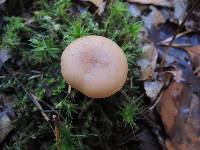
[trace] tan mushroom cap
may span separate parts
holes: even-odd
[[[112,95],[120,90],[124,84],[126,80],[128,71],[128,66],[126,57],[122,49],[113,41],[107,38],[100,36],[91,35],[76,39],[70,44],[68,46],[63,52],[61,58],[61,72],[66,82],[74,88],[78,90],[89,97],[96,98],[103,98],[108,97]]]

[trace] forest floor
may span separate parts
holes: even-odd
[[[199,114],[200,110],[200,36],[199,7],[192,9],[200,4],[196,1],[179,0],[171,1],[144,1],[130,0],[126,1],[114,0],[105,1],[101,0],[24,0],[0,0],[0,119],[0,149],[7,150],[48,150],[52,149],[65,150],[157,150],[165,149],[174,150],[197,150],[200,143],[199,130],[200,118]],[[114,41],[123,49],[128,61],[129,68],[127,81],[121,90],[112,96],[107,98],[96,100],[88,97],[73,88],[68,92],[69,87],[62,77],[60,70],[60,58],[63,50],[74,40],[87,35],[97,35],[104,36]],[[187,14],[191,15],[186,18]]]

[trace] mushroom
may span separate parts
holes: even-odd
[[[67,46],[67,47],[63,52],[61,58],[61,72],[63,77],[68,84],[74,88],[78,90],[87,96],[93,98],[103,98],[108,97],[112,95],[120,90],[124,84],[126,80],[128,71],[128,66],[126,57],[122,49],[113,41],[107,38],[101,36],[91,35],[77,39]]]

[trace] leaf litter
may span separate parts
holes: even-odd
[[[156,49],[153,44],[147,44],[143,46],[143,53],[141,57],[142,58],[138,60],[137,63],[141,68],[141,74],[140,78],[141,80],[145,80],[152,79],[153,77],[154,71],[156,67],[158,54]]]
[[[200,65],[200,45],[196,45],[198,46],[188,47],[183,48],[190,54],[192,61],[193,64],[195,68],[198,68]]]
[[[6,2],[6,0],[0,0],[0,5]]]
[[[200,143],[199,129],[200,119],[200,48],[199,46],[200,42],[199,38],[200,36],[199,32],[196,32],[198,29],[194,18],[192,21],[193,22],[192,27],[188,28],[189,20],[191,23],[191,18],[185,23],[185,30],[177,36],[171,47],[168,47],[174,33],[179,25],[183,20],[187,12],[188,2],[178,0],[174,1],[174,12],[165,7],[161,8],[155,7],[156,5],[160,6],[159,1],[145,1],[129,0],[135,3],[134,9],[136,10],[140,8],[139,3],[144,5],[149,4],[155,5],[153,8],[152,6],[146,7],[152,10],[148,15],[144,15],[144,9],[139,11],[143,16],[144,24],[147,30],[146,36],[142,36],[145,45],[153,42],[154,48],[158,52],[158,57],[154,57],[156,63],[152,64],[149,62],[149,66],[153,66],[152,72],[148,71],[148,66],[144,63],[138,63],[141,69],[141,76],[144,81],[144,87],[146,94],[152,101],[153,105],[149,110],[155,109],[159,112],[164,128],[166,134],[165,145],[163,149],[167,148],[169,150],[186,150],[191,149],[198,150]],[[145,49],[144,52],[138,62],[144,62],[144,55],[146,60],[153,60],[151,55],[146,55]],[[161,65],[160,63],[163,58],[166,62]],[[166,53],[166,49],[170,49],[168,53]],[[143,74],[147,74],[145,79]],[[156,12],[157,15],[151,15]],[[148,73],[145,73],[145,68]]]

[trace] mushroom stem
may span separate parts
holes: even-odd
[[[72,86],[68,85],[68,94],[72,93],[71,92],[71,87]]]

